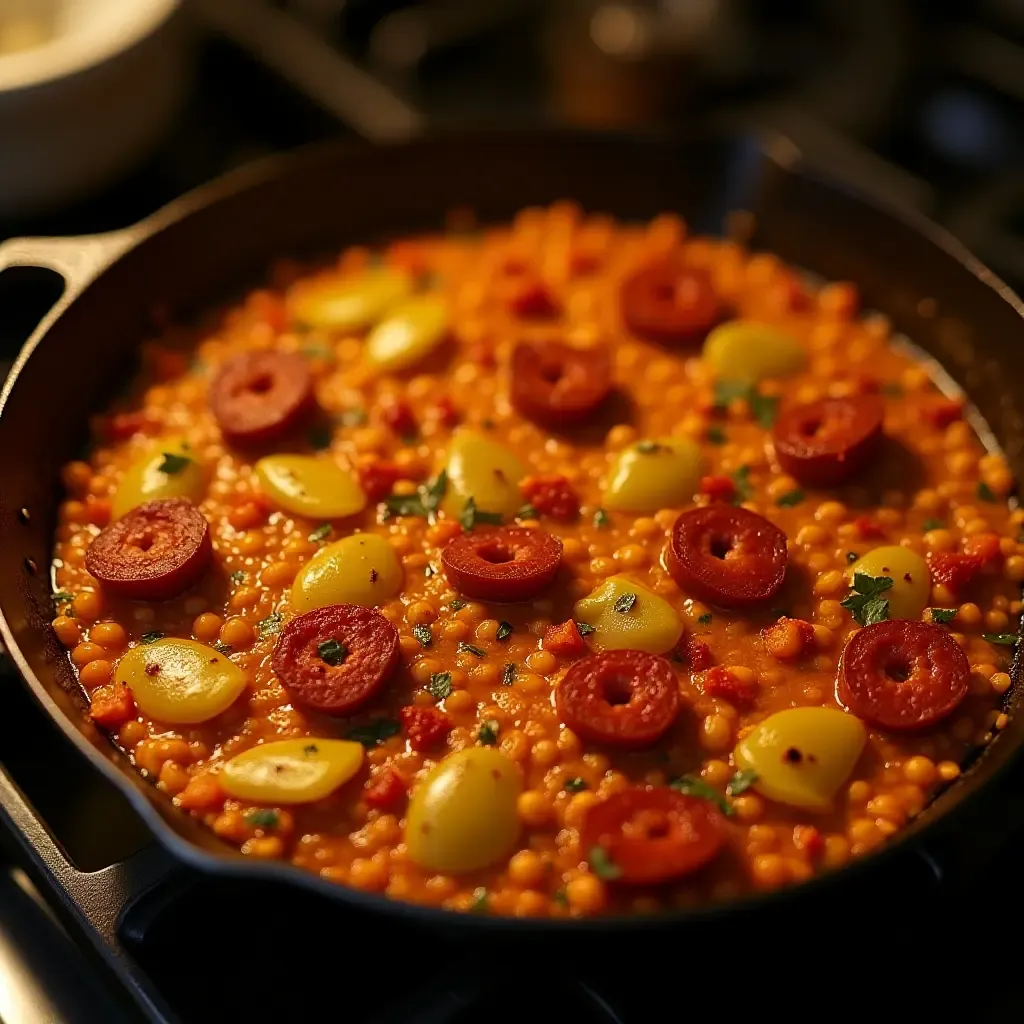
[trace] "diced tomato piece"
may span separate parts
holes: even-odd
[[[457,424],[460,419],[460,413],[451,398],[446,396],[437,401],[433,408],[433,415],[436,421],[441,425],[445,427],[451,427]]]
[[[824,839],[817,827],[809,825],[796,825],[793,830],[793,841],[796,848],[805,852],[813,859],[824,851],[825,845]]]
[[[518,316],[531,319],[542,319],[552,317],[558,313],[558,306],[546,285],[541,281],[533,279],[526,279],[519,285],[512,289],[509,299],[509,309]]]
[[[970,582],[982,567],[985,562],[979,555],[943,552],[930,554],[927,559],[933,582],[944,585],[956,590]]]
[[[735,483],[730,477],[722,475],[714,475],[701,477],[699,491],[714,501],[731,501],[736,495]]]
[[[403,800],[407,793],[406,785],[397,771],[390,766],[377,773],[366,783],[364,797],[365,802],[371,807],[379,809],[386,809],[393,808]]]
[[[451,727],[451,722],[446,714],[434,707],[412,705],[401,708],[399,715],[403,728],[413,749],[418,751],[428,749],[443,740],[447,735]]]
[[[546,630],[543,640],[543,647],[547,650],[560,655],[567,656],[581,655],[587,652],[587,648],[575,622],[571,618],[562,623],[551,626]]]
[[[417,422],[411,406],[403,400],[392,400],[383,405],[381,409],[381,417],[384,423],[396,434],[402,438],[417,434]]]
[[[966,538],[963,543],[963,549],[965,554],[978,557],[985,563],[995,560],[1001,555],[1000,537],[996,533],[983,533]]]
[[[783,616],[774,625],[764,630],[763,635],[767,649],[773,657],[784,660],[800,657],[813,643],[813,625],[805,620],[790,618]]]
[[[391,462],[382,460],[377,460],[358,467],[357,472],[360,486],[370,502],[380,502],[391,493],[396,482],[403,477],[404,473],[397,465]]]
[[[756,685],[742,681],[725,667],[717,666],[708,670],[704,680],[704,693],[709,696],[722,698],[738,704],[743,704],[752,702],[756,694]]]
[[[885,536],[884,528],[874,520],[866,516],[861,516],[854,520],[854,526],[860,538],[865,540],[872,539],[883,539]]]
[[[944,428],[962,417],[964,405],[963,399],[939,399],[923,408],[923,414],[926,420],[934,426],[940,428]]]
[[[579,515],[579,499],[568,480],[562,475],[527,477],[521,484],[521,491],[525,500],[533,506],[539,513],[561,521],[572,521]]]
[[[130,691],[125,686],[119,686],[112,689],[103,687],[93,692],[90,710],[90,717],[99,724],[107,728],[113,729],[122,725],[134,716],[136,712],[133,698]]]
[[[712,666],[713,658],[709,645],[692,637],[680,645],[680,653],[688,663],[692,671],[702,671]]]

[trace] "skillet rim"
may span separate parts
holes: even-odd
[[[800,884],[768,892],[751,892],[734,899],[650,915],[613,915],[590,918],[519,918],[501,915],[474,915],[408,903],[330,882],[289,863],[249,860],[224,843],[224,855],[213,853],[182,836],[171,820],[191,821],[126,760],[104,755],[58,706],[23,654],[0,607],[0,636],[23,681],[58,729],[123,796],[169,857],[210,877],[243,878],[296,885],[363,911],[391,913],[417,924],[476,933],[480,928],[517,936],[534,933],[568,934],[666,930],[700,922],[767,912],[776,905],[811,899],[825,887],[844,885],[908,852],[911,843],[947,830],[956,817],[978,807],[980,793],[991,795],[996,783],[1024,753],[1024,733],[1012,738],[1003,732],[972,756],[961,777],[941,789],[923,812],[881,846],[835,870],[818,873]],[[343,165],[347,158],[478,141],[506,145],[595,141],[622,146],[680,147],[704,137],[738,141],[752,133],[698,131],[693,133],[597,131],[554,127],[527,131],[504,131],[499,129],[439,130],[412,140],[377,143],[332,140],[269,156],[231,171],[180,196],[132,226],[90,239],[102,243],[99,257],[79,281],[66,275],[67,289],[22,347],[0,392],[0,437],[3,412],[24,368],[56,321],[112,266],[130,257],[144,241],[199,211],[264,184],[321,164]],[[923,214],[871,196],[808,164],[799,148],[779,132],[753,134],[761,157],[786,175],[814,183],[848,201],[858,203],[916,233],[1010,306],[1017,319],[1024,322],[1024,303],[1006,284],[950,234]],[[1019,694],[1024,663],[1019,636],[1010,671],[1014,683],[1003,702],[1006,708],[1015,698],[1021,715]],[[102,251],[103,238],[110,238],[112,256]],[[76,237],[59,238],[61,244],[74,245]],[[157,801],[166,804],[171,813],[162,814]]]

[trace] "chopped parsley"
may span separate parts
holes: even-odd
[[[486,656],[486,651],[478,646],[464,641],[461,641],[457,647],[457,653],[468,653],[474,655],[475,657],[482,658]]]
[[[717,445],[724,445],[727,441],[727,437],[724,431],[719,426],[710,426],[706,433],[706,438],[708,442]]]
[[[622,871],[611,859],[602,846],[595,845],[588,851],[588,861],[596,876],[604,880],[611,881],[621,877]]]
[[[855,573],[851,592],[848,597],[841,602],[841,606],[851,612],[856,622],[863,627],[880,622],[889,618],[889,599],[882,595],[894,586],[892,578],[887,576],[873,577],[863,573]]]
[[[403,515],[424,518],[433,523],[436,519],[437,510],[447,489],[447,473],[442,470],[432,481],[420,486],[415,493],[406,495],[392,495],[386,498],[384,502],[388,515]]]
[[[480,726],[477,732],[477,738],[480,743],[484,745],[491,746],[496,744],[500,727],[500,723],[494,719],[486,719]]]
[[[642,440],[636,444],[635,449],[639,454],[655,454],[662,451],[669,450],[667,446],[651,440]]]
[[[219,640],[212,645],[215,651],[225,656],[228,656],[233,653],[233,648]]]
[[[158,471],[162,472],[169,475],[174,475],[181,472],[193,461],[190,457],[176,453],[164,452],[162,461],[158,467]]]
[[[593,633],[596,631],[596,627],[588,623],[584,622],[576,621],[575,624],[578,631],[582,638]]]
[[[153,631],[142,634],[140,640],[142,644],[151,644],[164,638],[166,634],[161,631]]]
[[[1017,642],[1018,638],[1016,634],[1006,633],[985,633],[981,635],[983,639],[991,643],[1010,646],[1014,646]]]
[[[524,504],[516,513],[515,518],[519,520],[534,520],[539,518],[537,509],[531,504]]]
[[[779,397],[762,395],[753,384],[734,381],[717,381],[715,387],[715,408],[724,409],[735,399],[745,399],[754,418],[766,430],[773,426],[778,413]]]
[[[720,380],[715,382],[714,395],[714,406],[718,409],[724,409],[733,401],[739,399],[745,399],[751,390],[749,383],[725,380]]]
[[[496,640],[503,641],[509,637],[513,632],[514,628],[510,622],[502,621],[499,625],[496,634]]]
[[[944,528],[944,524],[942,520],[935,518],[930,518],[925,520],[922,526],[922,532],[928,532],[939,529]]]
[[[587,788],[587,781],[578,776],[576,777],[565,780],[564,787],[567,792],[574,793],[578,792]]]
[[[613,603],[613,610],[620,613],[626,613],[630,612],[636,603],[637,599],[636,593],[624,593]]]
[[[280,632],[283,616],[281,612],[273,612],[258,623],[257,627],[260,639],[264,639],[269,636]]]
[[[55,606],[59,608],[61,604],[72,602],[74,599],[74,595],[66,591],[59,591],[51,595]]]
[[[792,507],[804,501],[806,496],[804,491],[800,489],[794,489],[779,497],[776,501],[776,505],[780,507]]]
[[[517,671],[517,667],[515,663],[509,662],[504,665],[502,681],[502,684],[506,686],[510,686],[514,684]]]
[[[344,410],[339,417],[339,421],[343,427],[356,427],[364,425],[367,421],[367,413],[362,407],[354,407]]]
[[[712,613],[706,612],[698,617],[697,622],[701,625],[707,625],[711,623],[712,619]]]
[[[502,521],[501,513],[484,512],[477,508],[474,498],[470,496],[467,500],[460,516],[460,523],[464,530],[471,532],[478,524],[491,525],[499,525]]]
[[[749,481],[750,467],[746,465],[742,465],[729,475],[735,487],[735,492],[734,503],[738,504],[750,499],[753,493]]]
[[[607,512],[603,509],[598,508],[595,512],[593,518],[593,526],[598,529],[604,529],[610,527],[611,521]]]
[[[322,661],[329,665],[334,666],[340,664],[344,660],[348,653],[347,647],[337,640],[332,638],[319,644],[317,648],[318,655]]]
[[[984,481],[981,481],[977,486],[976,494],[979,499],[988,502],[993,503],[997,501],[996,495]]]
[[[236,570],[230,574],[229,579],[233,584],[238,585],[245,582],[247,578],[247,574],[241,570]]]
[[[566,908],[568,905],[568,900],[565,888],[561,887],[556,890],[553,896],[554,902],[561,907]]]
[[[316,425],[309,430],[307,436],[310,446],[317,450],[323,450],[331,446],[332,438],[332,431],[327,425]]]
[[[418,624],[412,628],[412,634],[422,647],[427,647],[431,645],[433,639],[431,627],[426,624]]]
[[[400,724],[396,720],[385,718],[378,718],[364,725],[354,727],[346,733],[346,738],[359,742],[368,748],[372,748],[400,731]]]
[[[473,893],[473,901],[470,907],[470,912],[485,913],[489,910],[487,889],[483,887],[477,887]]]
[[[279,816],[278,812],[272,809],[257,809],[247,813],[244,817],[245,823],[254,828],[267,829],[271,829],[276,828],[279,822]]]
[[[757,781],[758,777],[757,773],[752,769],[744,769],[736,772],[730,781],[727,786],[726,791],[729,796],[735,796],[739,795],[745,791]]]
[[[929,609],[932,621],[939,624],[946,624],[952,621],[957,614],[958,609],[933,608]]]
[[[849,564],[854,563],[860,557],[857,553],[853,551],[848,551],[846,554],[846,559]]]
[[[325,540],[330,536],[332,529],[331,524],[327,523],[323,523],[309,534],[307,540],[312,543],[319,543]]]
[[[466,602],[463,600],[458,598],[454,598],[449,604],[450,611],[457,611],[461,609],[466,606]]]
[[[435,699],[440,700],[449,696],[452,690],[452,681],[450,672],[441,672],[432,674],[426,688]]]
[[[697,797],[713,803],[727,816],[732,816],[734,812],[732,807],[722,794],[710,785],[698,777],[689,775],[685,775],[669,783],[670,787],[684,794]]]

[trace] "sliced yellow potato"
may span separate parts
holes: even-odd
[[[690,503],[699,486],[703,462],[700,446],[690,438],[665,438],[656,440],[642,441],[623,450],[612,469],[603,497],[603,504],[607,509],[643,513],[652,513],[662,509]]]
[[[368,361],[379,368],[392,371],[405,369],[422,360],[436,348],[444,338],[448,327],[449,317],[447,303],[439,296],[425,295],[408,300],[391,310],[387,317],[375,326],[367,337],[365,353]]]
[[[833,798],[853,770],[867,740],[867,732],[862,722],[854,716],[836,709],[817,707],[802,707],[780,711],[766,718],[737,745],[735,752],[735,762],[738,769],[752,770],[758,775],[753,788],[771,800],[812,811],[828,811]]]
[[[291,590],[291,603],[298,613],[329,605],[342,603],[371,607],[380,604],[399,592],[403,581],[403,570],[395,550],[383,537],[370,533],[358,533],[325,546],[299,571]]]
[[[117,681],[127,686],[141,712],[152,719],[171,724],[199,724],[217,716],[229,708],[247,686],[245,672],[225,655],[202,643],[188,639],[165,638],[154,642],[133,647],[118,661],[115,674]]]
[[[278,506],[291,513],[317,519],[335,519],[353,515],[366,507],[367,499],[354,476],[343,469],[328,456],[286,455],[273,455],[261,459],[256,463],[255,470],[262,489]]]
[[[394,306],[412,292],[413,282],[409,275],[393,268],[371,268],[358,276],[339,278],[324,278],[297,287],[290,299],[291,310],[296,319],[308,326],[343,331],[357,331],[376,323]]]
[[[311,802],[324,798],[353,777],[362,765],[364,754],[363,744],[353,741],[307,737],[263,743],[234,757],[224,765],[218,777],[221,787],[231,796],[261,804],[294,804]]]
[[[907,548],[894,545],[889,545],[876,548],[866,553],[849,567],[847,575],[851,585],[855,574],[863,574],[873,577],[890,577],[893,581],[893,586],[878,595],[889,601],[889,618],[920,619],[923,612],[929,601],[931,588],[931,577],[927,563],[923,557]]]
[[[594,632],[589,635],[590,642],[598,650],[634,649],[654,654],[663,654],[673,649],[682,635],[683,624],[675,609],[661,597],[625,575],[617,575],[609,578],[588,595],[580,599],[574,606],[575,621],[586,623],[594,627]]]
[[[802,371],[808,363],[807,351],[801,343],[779,328],[751,321],[735,320],[721,324],[709,333],[704,343],[703,356],[717,378],[731,381],[755,383],[763,379],[789,377]]]
[[[458,874],[482,868],[506,856],[515,845],[520,828],[516,805],[522,786],[521,778],[514,764],[494,747],[470,747],[449,755],[435,765],[413,791],[406,818],[405,839],[409,857],[427,870]]]
[[[111,500],[111,518],[118,519],[139,505],[152,500],[181,497],[198,503],[205,494],[206,474],[194,451],[182,437],[170,437],[154,441],[129,467]]]
[[[449,517],[458,518],[462,513],[471,496],[478,510],[511,518],[524,502],[518,485],[526,475],[526,470],[515,454],[501,444],[473,430],[461,428],[454,433],[449,449],[447,468],[447,486],[441,508]]]

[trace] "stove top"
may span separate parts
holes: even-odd
[[[596,942],[587,935],[520,942],[430,931],[342,908],[284,886],[205,879],[184,868],[166,872],[146,830],[117,791],[86,767],[9,671],[0,671],[0,793],[13,782],[69,859],[71,902],[61,900],[52,880],[34,875],[17,832],[0,832],[0,1016],[3,1022],[299,1021],[328,1010],[355,1024],[502,1024],[541,1014],[544,1020],[633,1024],[661,1018],[671,1007],[726,1007],[724,998],[764,1002],[765,984],[804,1013],[819,988],[828,1000],[887,1021],[905,1006],[946,1018],[961,1005],[979,1022],[1022,1015],[1024,981],[1011,970],[1005,924],[1024,903],[1015,885],[1024,848],[1024,770],[1000,787],[968,829],[921,854],[900,854],[886,870],[783,908],[771,919],[730,918],[703,928]],[[1013,284],[1024,285],[1024,3],[1006,0],[964,5],[930,2],[779,0],[776,4],[509,0],[421,3],[393,0],[192,0],[200,31],[195,89],[176,128],[150,162],[98,196],[47,216],[0,224],[0,235],[97,232],[130,224],[190,187],[257,156],[332,137],[402,138],[429,125],[474,120],[612,125],[687,124],[696,119],[783,128],[825,168],[880,196],[920,207],[950,226]],[[9,360],[60,289],[47,273],[20,269],[0,274],[0,360]],[[119,884],[137,870],[157,883],[141,899],[121,909]]]

